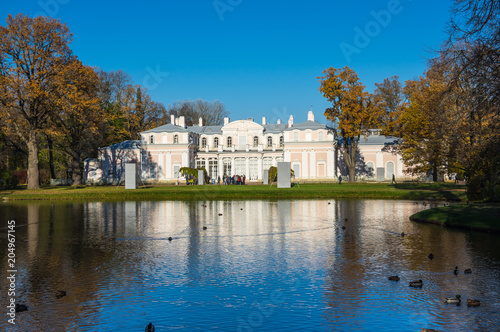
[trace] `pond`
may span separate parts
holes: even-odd
[[[408,221],[410,215],[430,206],[421,202],[385,200],[283,200],[279,201],[172,201],[57,203],[38,202],[0,203],[1,227],[0,247],[2,285],[8,286],[7,222],[15,219],[15,300],[28,306],[28,311],[16,313],[14,327],[9,323],[6,309],[11,297],[3,286],[0,297],[3,309],[0,330],[25,331],[143,331],[150,321],[158,331],[184,331],[419,331],[423,328],[433,328],[442,331],[494,331],[500,326],[500,240],[498,235],[449,229]],[[445,297],[462,296],[461,305],[443,303]],[[480,299],[479,307],[467,307],[466,299]],[[422,288],[409,288],[409,281],[423,280]],[[400,282],[387,280],[391,275],[399,275]],[[66,296],[56,296],[59,290],[66,290]],[[457,276],[453,272],[456,265],[460,269]],[[463,273],[470,267],[472,274]]]

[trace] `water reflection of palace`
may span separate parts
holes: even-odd
[[[111,320],[113,325],[128,324],[138,317],[122,317],[137,312],[137,303],[145,308],[152,303],[164,311],[180,313],[170,315],[168,325],[181,326],[184,322],[174,324],[177,316],[187,317],[201,305],[208,311],[242,309],[238,313],[246,317],[253,310],[252,303],[267,298],[274,289],[280,289],[286,300],[274,309],[285,317],[292,317],[299,312],[305,317],[315,317],[312,323],[340,326],[346,330],[360,328],[376,319],[385,319],[388,314],[401,323],[398,306],[414,307],[416,312],[428,310],[438,314],[440,320],[456,322],[456,316],[464,312],[447,310],[439,299],[459,292],[465,296],[489,298],[484,305],[496,305],[496,290],[498,286],[498,244],[493,235],[443,229],[438,226],[409,222],[408,216],[425,208],[416,202],[380,200],[284,200],[280,201],[107,202],[3,203],[0,211],[8,219],[16,219],[16,263],[18,267],[19,302],[29,305],[29,320],[19,320],[20,330],[92,330],[96,321],[106,322]],[[417,291],[406,286],[409,279],[424,279],[426,287]],[[462,325],[476,318],[482,326],[492,319],[473,315],[460,320]],[[403,280],[398,284],[388,283],[387,275],[399,274]],[[59,290],[68,290],[68,297],[56,299],[53,294]],[[0,277],[6,278],[7,262],[5,251],[0,253],[5,263]],[[462,272],[457,277],[451,272],[456,264]],[[473,268],[473,275],[462,274],[464,268]],[[427,256],[431,251],[437,257],[431,261]],[[4,239],[0,238],[0,245],[6,246]]]

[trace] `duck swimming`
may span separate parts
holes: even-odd
[[[423,286],[423,282],[422,280],[419,280],[415,281],[411,281],[409,284],[410,287],[421,287]]]
[[[28,307],[26,305],[22,304],[16,304],[15,308],[15,312],[23,312],[28,310]]]
[[[459,272],[458,267],[459,266],[456,266],[453,272],[455,275],[458,275]]]
[[[457,294],[455,298],[445,298],[445,303],[453,303],[457,304],[461,303],[461,296]]]
[[[392,281],[398,281],[400,280],[400,276],[399,278],[396,274],[396,276],[389,276],[388,279]]]
[[[60,291],[62,290],[58,291],[55,295],[56,298],[59,299],[65,296],[66,296],[66,291]]]
[[[470,269],[465,269],[464,272],[466,274],[471,274],[472,272],[472,270]]]
[[[467,305],[470,306],[478,306],[480,305],[480,301],[478,300],[471,299],[467,299]]]
[[[146,326],[145,331],[146,332],[155,332],[155,327],[151,322]]]

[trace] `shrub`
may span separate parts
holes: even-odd
[[[204,174],[205,182],[206,184],[210,183],[210,179],[205,168],[201,167],[196,169],[187,167],[183,167],[179,169],[180,174],[184,177],[186,175],[193,177],[193,178],[198,177],[198,170],[203,170]]]
[[[21,170],[13,172],[13,174],[16,178],[18,182],[18,183],[25,184],[27,183],[27,170]]]
[[[50,174],[49,170],[45,169],[40,169],[39,174],[39,179],[40,185],[46,185],[50,184],[51,175]]]
[[[491,142],[475,155],[469,171],[467,174],[467,195],[470,200],[479,200],[496,202],[500,201],[500,142]]]
[[[3,171],[0,175],[0,187],[3,189],[15,189],[18,183],[18,179],[17,178],[14,174],[13,172],[5,171]]]
[[[271,183],[277,180],[277,167],[272,166],[272,167],[269,168],[269,183]]]

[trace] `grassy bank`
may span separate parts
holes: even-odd
[[[465,187],[448,183],[436,184],[419,184],[415,183],[392,185],[385,183],[345,183],[341,185],[330,183],[328,184],[304,184],[296,185],[289,189],[278,189],[275,184],[271,187],[266,185],[225,186],[221,185],[189,186],[152,186],[144,187],[134,190],[125,190],[124,187],[85,186],[77,187],[48,187],[37,190],[18,189],[0,191],[0,196],[5,200],[215,200],[238,199],[302,199],[325,198],[368,198],[422,200],[449,200],[456,201],[465,200]]]
[[[500,205],[472,204],[457,204],[444,207],[433,208],[419,212],[411,216],[410,219],[414,221],[433,223],[438,225],[485,231],[500,233]]]

